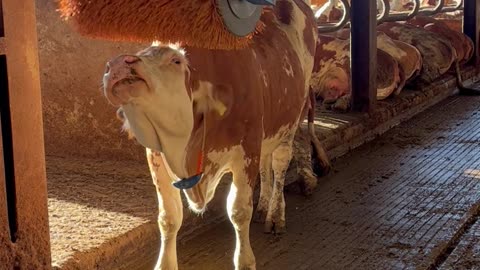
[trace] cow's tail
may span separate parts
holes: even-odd
[[[457,87],[459,88],[459,93],[462,95],[473,96],[480,95],[480,89],[476,89],[465,86],[462,78],[459,60],[455,60],[455,71]]]
[[[330,161],[326,152],[321,144],[321,143],[316,135],[314,124],[315,117],[316,99],[315,94],[310,86],[309,91],[309,95],[308,126],[308,130],[311,141],[316,153],[319,162],[321,167],[324,174],[328,173],[331,167]]]

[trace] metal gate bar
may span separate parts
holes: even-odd
[[[464,21],[463,25],[464,29],[464,33],[472,39],[474,43],[475,54],[472,60],[473,63],[478,64],[480,59],[479,58],[479,47],[480,43],[479,39],[480,23],[480,3],[476,0],[464,0]]]
[[[362,1],[351,1],[351,64],[352,110],[359,112],[367,112],[375,107],[376,100],[376,92],[377,52],[376,30],[377,20],[377,15],[376,0],[366,0]]]
[[[35,11],[35,0],[1,0],[0,11],[0,125],[0,243],[0,262],[5,269],[50,269],[51,265],[48,220],[46,182],[43,126],[39,75]]]

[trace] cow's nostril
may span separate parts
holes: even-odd
[[[135,56],[125,56],[124,58],[124,62],[127,64],[132,64],[139,61],[141,59]]]

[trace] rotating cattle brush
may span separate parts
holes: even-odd
[[[148,42],[157,41],[164,43],[178,43],[185,45],[209,49],[222,49],[227,50],[243,48],[247,46],[255,33],[261,31],[264,25],[259,20],[265,6],[275,4],[275,0],[92,0],[56,0],[61,17],[72,22],[74,29],[81,34],[88,37],[116,41]]]

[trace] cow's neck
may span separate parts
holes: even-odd
[[[209,126],[208,121],[204,120],[209,118],[208,112],[196,113],[194,119],[194,128],[186,141],[185,138],[180,138],[176,141],[173,141],[163,148],[163,155],[167,162],[167,171],[174,182],[181,180],[188,180],[203,172],[205,160],[205,149],[210,148],[209,141],[207,139]]]
[[[165,143],[161,142],[162,150],[168,165],[167,167],[171,178],[175,181],[181,179],[189,179],[203,171],[206,161],[206,152],[212,148],[212,141],[208,139],[212,129],[217,129],[225,115],[227,115],[232,102],[231,89],[227,87],[213,84],[209,82],[196,79],[196,72],[192,72],[186,86],[191,98],[194,101],[189,105],[193,114],[193,129],[186,136],[172,133],[170,127],[174,127],[179,124],[178,122],[165,124],[156,130],[158,138],[165,138]],[[170,118],[162,120],[169,122]],[[199,168],[199,161],[203,166]]]
[[[193,119],[178,119],[170,115],[180,115],[174,111],[167,117],[163,116],[159,116],[159,114],[149,114],[151,118],[150,121],[152,124],[160,145],[160,149],[164,156],[168,164],[170,171],[170,176],[174,179],[188,177],[189,175],[185,165],[186,155],[186,151],[190,138],[191,125],[190,128],[188,122],[193,124]],[[155,117],[159,117],[162,119],[155,119]]]

